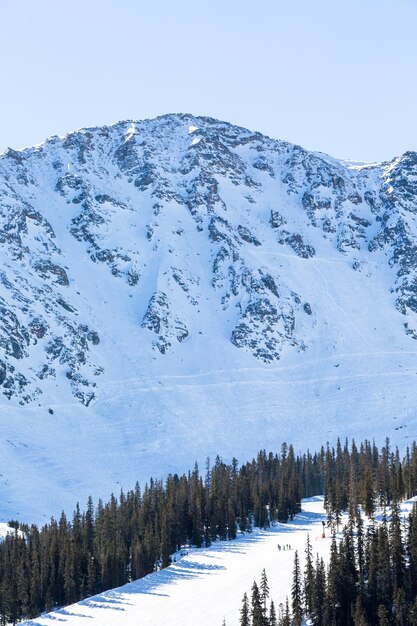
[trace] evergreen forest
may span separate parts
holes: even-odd
[[[240,614],[239,626],[301,626],[304,618],[313,626],[417,626],[417,501],[407,519],[401,517],[400,500],[416,495],[415,476],[415,444],[407,450],[405,459],[400,461],[398,450],[390,454],[388,440],[381,453],[367,443],[358,450],[354,444],[349,452],[338,444],[336,454],[328,449],[326,455],[324,484],[327,524],[332,532],[329,564],[325,564],[322,558],[314,557],[311,543],[308,536],[305,551],[305,564],[302,571],[298,554],[295,550],[291,598],[276,608],[272,599],[268,608],[269,589],[265,569],[259,584],[254,580],[250,595],[244,592]],[[347,523],[341,528],[342,512],[347,513]]]
[[[233,540],[239,532],[250,532],[255,527],[264,528],[277,521],[286,522],[301,510],[301,498],[324,493],[328,524],[334,534],[339,529],[343,511],[349,511],[349,524],[341,541],[332,543],[331,560],[327,570],[323,563],[310,563],[309,575],[304,578],[298,573],[298,613],[293,606],[277,615],[274,604],[266,614],[265,579],[258,590],[263,609],[255,613],[247,599],[247,617],[240,622],[249,626],[272,626],[278,619],[280,624],[300,624],[301,615],[309,615],[315,624],[326,626],[357,624],[413,624],[417,622],[393,621],[400,615],[411,615],[417,592],[417,511],[411,515],[407,533],[398,517],[400,500],[417,494],[417,447],[414,442],[401,459],[398,449],[391,451],[388,440],[382,449],[366,441],[358,446],[353,442],[342,445],[339,440],[335,447],[323,447],[319,452],[296,455],[291,445],[283,444],[279,453],[260,451],[252,461],[239,465],[236,459],[227,464],[217,457],[212,465],[208,459],[203,475],[196,464],[193,470],[183,475],[171,474],[164,480],[151,479],[143,488],[138,483],[133,490],[94,504],[91,496],[84,511],[78,505],[70,518],[65,513],[41,527],[10,520],[11,531],[0,545],[0,624],[15,623],[140,578],[169,564],[173,554],[184,546],[207,546],[215,540]],[[385,522],[364,528],[360,510],[372,519],[379,506],[387,511]],[[321,591],[320,602],[306,599],[306,588],[310,585],[316,595]],[[379,621],[366,621],[374,613]],[[385,567],[386,579],[381,576]]]

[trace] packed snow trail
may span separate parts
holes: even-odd
[[[323,509],[323,498],[319,496],[304,500],[302,512],[287,524],[279,524],[265,531],[258,530],[244,534],[235,541],[214,543],[210,548],[184,550],[187,554],[165,569],[114,590],[108,591],[34,620],[24,622],[27,626],[49,625],[55,621],[72,626],[78,626],[95,623],[101,626],[149,626],[153,625],[188,626],[220,626],[225,618],[227,626],[237,626],[242,597],[245,591],[249,594],[254,578],[259,583],[261,572],[265,567],[270,587],[270,596],[277,608],[291,592],[291,576],[295,550],[299,552],[302,568],[307,535],[309,535],[315,552],[327,559],[331,539],[321,539],[322,521],[325,517]]]

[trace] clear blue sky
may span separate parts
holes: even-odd
[[[171,112],[186,112],[216,117],[338,157],[359,160],[384,160],[411,149],[417,150],[417,0],[194,0],[0,0],[0,152],[8,146],[18,148],[40,142],[52,134],[63,134],[76,128],[112,123],[122,119],[141,119]]]

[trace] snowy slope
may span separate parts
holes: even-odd
[[[21,152],[9,150],[0,159],[0,519],[17,518],[41,521],[91,494],[96,498],[170,471],[183,471],[215,454],[244,461],[260,448],[275,449],[285,439],[303,450],[343,436],[389,438],[402,445],[416,436],[417,238],[417,155],[409,152],[389,163],[366,165],[344,163],[213,119],[170,114],[158,119],[82,130]]]
[[[290,524],[280,524],[266,531],[257,531],[232,542],[220,542],[207,549],[194,549],[178,561],[165,569],[117,589],[106,592],[49,614],[43,617],[23,623],[29,625],[45,625],[54,620],[73,626],[84,624],[87,618],[92,625],[115,626],[170,624],[174,626],[220,626],[225,618],[227,626],[238,626],[242,597],[245,590],[249,595],[254,579],[259,583],[262,568],[266,569],[270,590],[270,596],[278,608],[291,593],[291,574],[293,567],[294,551],[298,550],[302,567],[304,566],[304,551],[308,534],[313,545],[314,554],[318,553],[327,560],[331,539],[321,539],[323,512],[323,501],[320,496],[303,502],[303,511]],[[277,543],[283,547],[289,544],[291,549],[278,551]]]
[[[0,540],[7,536],[9,534],[15,532],[5,523],[0,523]]]

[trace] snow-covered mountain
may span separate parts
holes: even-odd
[[[187,115],[168,115],[157,119],[82,130],[23,151],[8,150],[0,159],[0,388],[1,392],[0,515],[40,519],[92,494],[99,497],[167,471],[182,471],[209,455],[238,456],[242,461],[262,447],[273,449],[286,439],[304,450],[344,436],[389,438],[402,444],[416,436],[417,372],[417,153],[409,153],[383,164],[350,164],[222,122]]]

